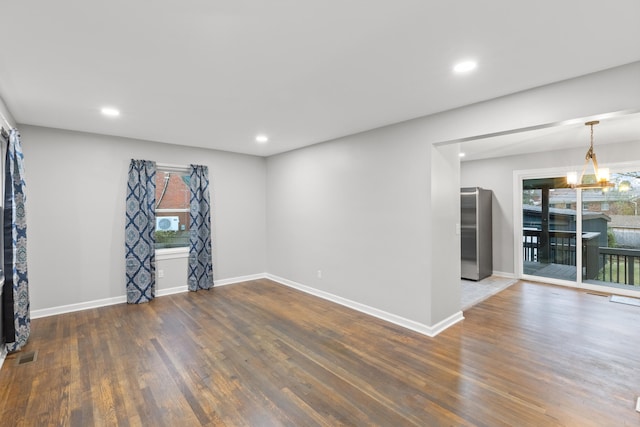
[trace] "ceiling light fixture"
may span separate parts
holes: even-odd
[[[105,107],[101,109],[101,113],[104,115],[111,117],[116,117],[120,115],[120,111],[114,108],[109,107]]]
[[[590,126],[590,147],[585,156],[585,163],[582,172],[578,178],[577,172],[567,172],[567,184],[572,188],[603,188],[614,187],[613,183],[609,182],[609,168],[599,168],[597,161],[596,154],[593,147],[593,126],[599,124],[599,120],[585,122],[585,126]],[[583,179],[588,166],[590,161],[592,164],[594,174],[593,175],[595,179],[590,180],[590,182],[583,183]]]
[[[257,143],[267,143],[269,140],[269,138],[265,135],[257,135],[255,139]]]
[[[464,61],[456,64],[453,69],[455,73],[465,73],[469,72],[473,70],[477,67],[477,63],[474,61],[468,60],[470,61]]]

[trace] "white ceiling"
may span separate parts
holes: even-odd
[[[18,123],[84,131],[261,155],[269,155],[343,136],[640,60],[640,0],[579,0],[520,2],[509,0],[430,0],[219,0],[145,1],[35,0],[2,2],[0,9],[3,19],[0,28],[0,94]],[[468,76],[453,75],[452,64],[467,57],[478,60],[478,69]],[[98,113],[103,106],[115,106],[123,112],[119,118],[105,118]],[[270,142],[261,146],[253,140],[258,133],[268,134]]]
[[[468,161],[532,153],[574,148],[584,148],[585,155],[590,145],[590,127],[585,125],[586,121],[572,120],[571,123],[565,123],[553,124],[548,127],[471,140],[460,144],[460,151],[465,154],[461,161]],[[594,126],[594,149],[597,155],[599,146],[611,144],[634,142],[640,142],[640,113],[606,114],[598,118],[600,123]],[[575,159],[579,162],[580,158]]]

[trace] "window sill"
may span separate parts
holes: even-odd
[[[155,250],[156,260],[164,260],[173,259],[188,258],[189,254],[189,247],[181,247],[179,248],[175,248],[159,249]]]

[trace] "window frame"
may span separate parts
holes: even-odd
[[[181,247],[167,248],[155,248],[156,259],[159,260],[187,258],[189,253],[189,245]],[[156,174],[159,172],[177,173],[190,175],[191,169],[189,165],[180,165],[160,163],[156,163]],[[155,209],[156,216],[157,218],[157,213],[170,212],[190,212],[190,208],[184,208],[180,209]]]

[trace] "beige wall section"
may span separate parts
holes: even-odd
[[[32,311],[125,295],[124,258],[125,195],[129,161],[133,158],[173,164],[203,164],[209,167],[213,211],[214,275],[217,280],[264,273],[266,269],[265,191],[265,159],[258,157],[136,140],[20,125],[24,153],[28,196],[29,269]],[[183,273],[184,283],[174,283],[181,273],[172,271],[182,260],[160,263],[165,272],[165,280],[159,282],[159,288],[186,285],[186,268]]]

